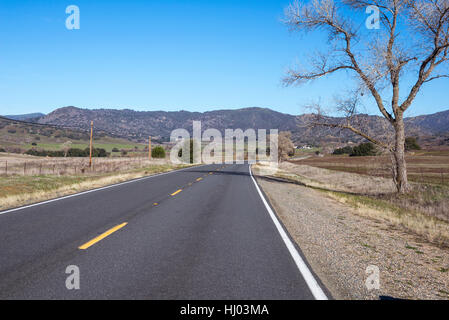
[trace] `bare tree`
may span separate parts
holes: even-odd
[[[64,153],[64,157],[67,157],[69,150],[71,149],[72,143],[71,141],[66,141],[66,142],[62,144],[62,146]]]
[[[404,120],[404,113],[411,105],[423,85],[433,80],[449,76],[448,64],[449,38],[449,0],[342,0],[337,3],[332,0],[313,0],[307,3],[298,1],[286,8],[286,22],[292,30],[305,31],[324,30],[329,33],[330,52],[316,54],[308,69],[290,69],[284,81],[286,85],[299,84],[320,78],[333,73],[344,70],[353,74],[358,82],[354,97],[343,102],[343,109],[350,115],[345,123],[320,123],[328,126],[349,130],[382,147],[391,152],[393,163],[393,177],[399,193],[406,193],[409,187],[408,183],[404,150],[405,135]],[[366,132],[366,128],[354,126],[351,122],[356,111],[357,97],[367,92],[372,96],[380,112],[392,127],[392,144],[372,136]],[[370,30],[364,26],[356,28],[356,23],[347,16],[349,11],[364,12],[368,6],[375,6],[379,11],[379,22],[382,27],[378,30]],[[405,90],[405,95],[400,95],[400,86],[405,86],[404,76],[413,77],[412,84]]]
[[[291,139],[291,132],[287,131],[283,131],[278,134],[278,155],[279,161],[287,160],[290,154],[294,153],[295,148],[293,143]]]

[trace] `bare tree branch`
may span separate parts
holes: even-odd
[[[284,81],[287,85],[300,84],[320,78],[343,70],[352,72],[360,82],[359,87],[356,91],[360,95],[368,91],[374,99],[380,112],[393,128],[394,145],[390,146],[354,125],[358,100],[356,95],[352,102],[345,100],[340,111],[345,113],[346,123],[337,123],[318,121],[312,124],[348,130],[392,152],[395,165],[395,180],[399,193],[408,189],[404,151],[405,132],[404,113],[412,104],[423,84],[442,78],[449,78],[449,72],[444,68],[449,60],[449,0],[344,0],[336,2],[332,0],[312,0],[308,2],[299,0],[285,9],[286,23],[291,30],[304,31],[324,30],[329,34],[329,41],[334,47],[328,58],[312,62],[306,70],[289,70]],[[376,34],[362,28],[356,29],[347,14],[347,8],[362,11],[368,6],[375,6],[379,9],[380,19],[385,28]],[[399,102],[401,78],[407,72],[415,72],[415,79],[403,101]],[[363,46],[363,39],[369,39],[368,43]],[[387,89],[392,91],[385,95]]]
[[[373,143],[389,151],[391,151],[391,147],[384,143],[366,134],[358,129],[354,127],[349,124],[343,125],[345,124],[320,123],[322,122],[313,122],[312,125],[315,126],[323,126],[332,128],[336,128],[347,129]]]
[[[432,77],[424,81],[424,83],[429,82],[436,79],[443,78],[449,78],[449,75],[438,75],[433,77]]]

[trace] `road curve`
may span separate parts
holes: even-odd
[[[281,225],[276,225],[250,173],[248,163],[200,166],[136,181],[10,212],[0,213],[0,299],[259,299],[305,299],[326,298],[316,293],[322,290],[311,285],[316,279],[301,268],[298,259],[308,271],[307,267],[292,244],[288,244]],[[68,266],[78,266],[80,273],[80,290],[67,290],[66,283]]]

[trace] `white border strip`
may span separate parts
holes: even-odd
[[[17,211],[29,208],[46,204],[66,199],[79,196],[90,193],[95,192],[120,186],[148,179],[155,177],[164,175],[178,172],[193,168],[197,168],[202,167],[207,165],[201,165],[199,166],[193,166],[186,168],[171,171],[152,175],[128,181],[94,189],[70,195],[41,202],[25,206],[7,210],[0,212],[0,215]]]
[[[313,295],[316,300],[329,300],[325,294],[311,272],[304,261],[301,257],[297,250],[282,226],[271,208],[267,202],[252,174],[251,165],[249,165],[249,173],[260,196],[270,216],[274,223],[286,246],[308,286]]]

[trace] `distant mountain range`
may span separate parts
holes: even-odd
[[[297,116],[281,113],[265,108],[248,108],[233,110],[220,110],[201,113],[197,112],[179,111],[173,112],[155,111],[141,112],[130,110],[101,109],[93,110],[70,107],[65,107],[56,110],[47,115],[41,115],[35,119],[36,114],[13,117],[25,117],[25,121],[32,119],[41,124],[48,124],[83,130],[90,130],[90,121],[94,121],[95,128],[122,138],[140,142],[144,142],[150,136],[159,141],[168,141],[172,130],[180,128],[186,129],[191,132],[193,121],[202,121],[202,129],[215,128],[222,132],[226,129],[278,129],[282,131],[291,131],[296,144],[319,144],[325,142],[346,143],[350,141],[355,142],[361,141],[361,138],[347,131],[320,127],[310,128],[312,115],[308,114]],[[449,110],[433,114],[409,118],[405,120],[408,134],[421,137],[430,136],[446,136],[449,132]],[[369,132],[377,136],[381,136],[392,129],[385,119],[379,116],[365,115],[358,115],[355,120],[369,128]],[[337,122],[343,119],[329,116],[328,121]]]
[[[45,116],[45,114],[41,113],[29,113],[31,114],[15,115],[4,115],[3,117],[14,120],[25,121],[27,121],[32,122],[33,120],[37,120],[36,121]]]

